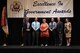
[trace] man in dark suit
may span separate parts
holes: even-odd
[[[57,30],[58,40],[58,45],[61,46],[62,45],[63,37],[63,24],[60,19],[60,18],[59,16],[57,20],[58,20],[57,26]]]
[[[30,32],[31,26],[29,22],[29,18],[24,18],[23,21],[23,28],[22,26],[23,34],[23,44],[20,46],[29,45],[31,44],[31,36]]]

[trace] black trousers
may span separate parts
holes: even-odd
[[[3,45],[4,43],[7,44],[7,38],[9,38],[5,36],[7,35],[4,35],[3,40]]]
[[[8,35],[7,35],[4,33],[2,33],[2,37],[0,37],[3,45],[4,43],[7,44],[8,44]]]
[[[41,44],[46,45],[44,44],[49,44],[49,37],[41,37]]]
[[[56,30],[52,30],[54,31],[51,31],[51,43],[52,47],[54,44],[55,46],[58,45],[58,36],[56,32]]]
[[[59,44],[60,47],[62,45],[63,37],[63,33],[58,33],[59,39],[58,38]]]
[[[24,31],[23,40],[24,45],[31,45],[31,36],[30,31],[26,31],[25,33]]]
[[[35,46],[39,45],[39,31],[37,30],[38,31],[33,31],[32,34],[32,45],[37,45]]]

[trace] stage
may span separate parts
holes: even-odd
[[[40,8],[38,8],[38,5],[36,9],[36,6],[35,6],[35,9],[34,8],[32,8],[29,6],[29,4],[31,5],[33,3],[32,0],[28,0],[32,2],[31,4],[30,3],[27,3],[21,0],[18,0],[21,1],[22,4],[19,5],[24,8],[24,5],[27,6],[28,5],[28,7],[30,7],[30,8],[25,7],[26,9],[25,9],[26,13],[25,14],[30,11],[26,11],[27,10],[29,9],[30,10],[30,8],[32,9],[33,11],[36,10],[36,12],[38,11],[41,11],[39,12],[40,14],[37,13],[30,13],[31,14],[33,15],[33,14],[37,14],[38,16],[35,17],[39,17],[39,19],[38,20],[40,23],[42,23],[42,20],[44,17],[41,17],[43,15],[43,16],[45,16],[46,21],[47,20],[47,23],[49,23],[51,20],[49,19],[54,16],[55,17],[55,22],[57,22],[57,17],[59,17],[60,14],[61,20],[63,22],[63,25],[65,23],[65,18],[69,18],[71,23],[72,23],[72,37],[71,37],[71,46],[70,47],[67,47],[67,46],[47,46],[47,47],[46,46],[43,46],[43,47],[42,46],[23,46],[23,47],[18,44],[22,44],[23,41],[23,38],[22,38],[22,26],[23,26],[24,9],[21,8],[22,10],[20,10],[19,12],[15,10],[18,10],[19,8],[17,9],[17,8],[15,9],[13,6],[15,5],[12,5],[13,3],[16,3],[14,2],[12,3],[12,1],[10,3],[7,3],[7,0],[0,0],[0,4],[2,4],[0,5],[1,8],[0,8],[0,17],[2,17],[2,9],[4,6],[8,7],[9,6],[9,7],[13,7],[13,8],[15,12],[18,12],[18,13],[15,13],[13,11],[11,8],[9,8],[10,13],[7,13],[8,27],[9,28],[9,32],[10,34],[7,36],[6,42],[7,42],[8,46],[6,46],[6,47],[2,46],[3,43],[4,41],[5,34],[4,31],[2,30],[2,27],[0,23],[0,53],[6,52],[7,53],[7,52],[10,53],[12,52],[15,53],[16,52],[16,53],[25,53],[26,52],[26,53],[80,53],[80,30],[79,30],[80,29],[80,24],[79,23],[80,23],[80,6],[79,6],[80,5],[80,2],[78,0],[73,0],[73,2],[68,2],[67,4],[69,5],[69,7],[65,6],[65,8],[64,8],[66,10],[67,9],[68,10],[68,8],[70,9],[71,8],[71,11],[69,9],[70,13],[69,13],[70,15],[67,15],[68,13],[65,13],[65,15],[67,15],[67,16],[62,17],[61,14],[64,15],[63,13],[57,13],[57,10],[58,10],[59,6],[57,7],[57,5],[55,6],[55,8],[52,8],[50,5],[49,7],[47,6],[48,8],[43,8],[44,6],[40,6]],[[30,17],[29,21],[31,24],[34,21],[35,16],[34,17]],[[63,45],[66,45],[66,39],[65,39],[65,35],[63,35]],[[61,5],[61,8],[60,9],[62,8],[62,10],[64,9],[62,7],[64,7],[64,5]],[[44,12],[46,15],[45,15],[42,13],[42,15],[41,14],[40,12],[42,11],[42,12]],[[50,13],[49,10],[47,10],[49,8],[50,9],[50,7],[51,7]],[[48,13],[46,13],[44,11],[47,10],[48,11]],[[34,31],[31,29],[31,36],[32,36],[32,31]],[[61,4],[63,3],[64,4],[66,4],[66,3],[64,3],[61,1]],[[52,16],[50,18],[49,15],[51,15],[52,14]],[[7,6],[7,4],[12,4]],[[68,3],[72,3],[70,5]],[[72,6],[70,7],[70,5],[72,4]],[[58,1],[58,0],[55,0],[55,1]],[[57,16],[54,16],[56,14]],[[29,15],[27,15],[27,18]],[[0,18],[0,21],[1,21],[1,18]],[[24,3],[26,3],[25,5]],[[8,10],[8,8],[6,10]],[[8,16],[10,14],[10,16]],[[12,17],[11,15],[13,15]],[[72,17],[71,15],[73,15]],[[27,1],[27,0],[24,0]],[[31,6],[34,7],[34,6]],[[11,13],[14,13],[14,14]],[[20,14],[17,14],[20,13]],[[49,14],[49,15],[46,14]],[[46,9],[44,10],[44,9]],[[9,12],[7,11],[7,12]],[[39,16],[40,15],[40,17]],[[9,0],[10,1],[10,0]],[[33,0],[34,1],[34,0]],[[36,0],[37,1],[37,0]],[[46,1],[46,0],[45,0]],[[53,1],[53,0],[52,0]],[[66,0],[65,1],[66,1]],[[69,0],[70,1],[70,0]],[[44,3],[44,2],[43,2]],[[49,2],[50,3],[50,2]],[[55,2],[56,3],[56,2]],[[58,2],[57,2],[58,3]],[[42,7],[42,8],[41,7]],[[67,8],[66,8],[67,7]],[[69,8],[70,7],[70,8]],[[72,8],[71,8],[72,7]],[[37,8],[38,8],[38,9]],[[43,9],[42,8],[43,8]],[[57,9],[56,9],[57,8]],[[43,11],[42,10],[43,10]],[[22,12],[23,11],[23,12]],[[29,13],[28,13],[29,14]],[[16,15],[16,16],[15,15]],[[11,16],[11,17],[10,17]],[[15,17],[14,16],[15,16]],[[70,16],[71,16],[71,17]],[[31,39],[32,39],[32,38]]]
[[[0,52],[15,52],[19,53],[17,52],[24,53],[25,52],[36,53],[34,52],[39,53],[77,53],[75,52],[79,53],[78,52],[80,53],[80,46],[72,46],[68,47],[64,46],[46,46],[48,47],[42,46],[44,47],[40,46],[22,46],[24,47],[20,46],[5,46],[7,47],[0,46]]]
[[[0,46],[0,49],[80,49],[80,46],[68,46],[70,47],[64,46]]]

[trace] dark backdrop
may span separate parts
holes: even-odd
[[[21,36],[22,33],[21,28],[22,30],[22,25],[23,19],[21,18],[8,18],[9,32],[10,33],[7,39],[7,44],[12,45],[20,45],[22,42],[22,34]],[[71,44],[72,46],[76,46],[80,45],[80,24],[79,26],[80,22],[79,20],[80,14],[79,16],[80,9],[79,2],[80,1],[76,0],[74,2],[74,17],[72,18],[70,18],[70,20],[72,24],[72,40]],[[1,22],[1,17],[2,7],[5,6],[6,6],[6,4],[7,0],[0,0],[0,24]],[[5,34],[2,29],[1,24],[0,25],[0,43],[2,46],[3,42],[3,38]],[[63,40],[63,45],[65,45],[66,44],[65,39],[65,34],[63,39],[64,41]],[[50,18],[45,18],[47,19],[47,23],[49,23],[50,22]],[[30,23],[35,20],[32,18],[30,19]],[[61,18],[61,20],[63,23],[65,19],[63,18]],[[40,17],[39,22],[42,22],[42,18],[41,19]],[[55,21],[58,21],[56,19],[55,17]]]

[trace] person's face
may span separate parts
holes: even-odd
[[[6,7],[4,6],[3,8],[5,12]]]
[[[39,20],[37,19],[39,18],[35,18],[35,21]]]
[[[56,19],[59,21],[60,21],[60,18]]]
[[[43,23],[46,23],[46,19],[43,19]]]
[[[66,22],[68,22],[68,19],[66,19]]]
[[[52,23],[54,20],[54,18],[51,18]]]
[[[6,8],[5,6],[4,9]]]

